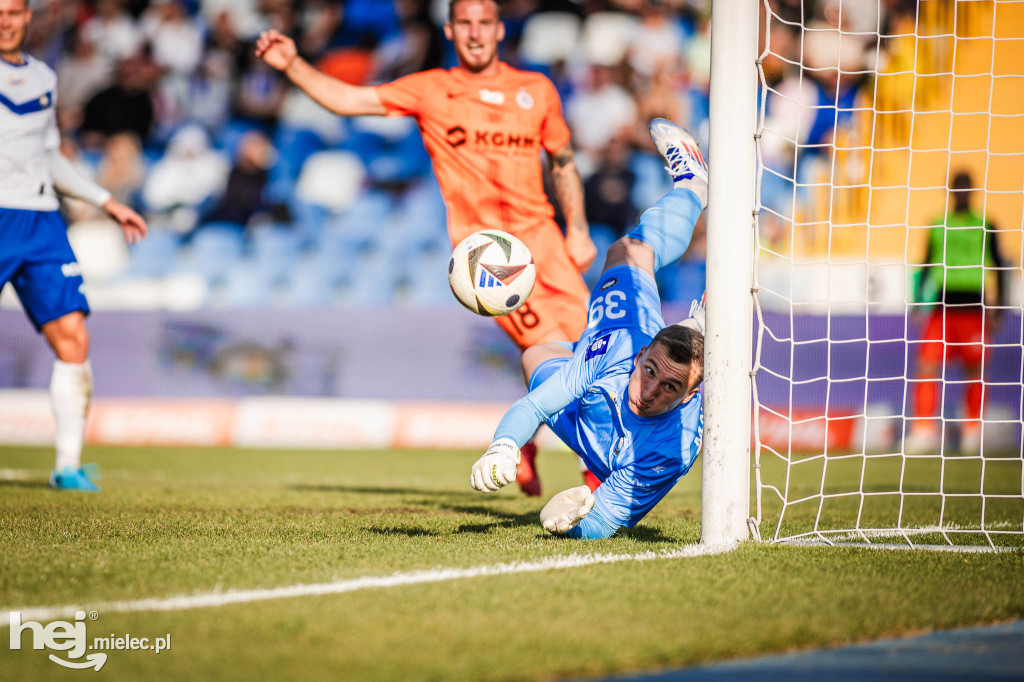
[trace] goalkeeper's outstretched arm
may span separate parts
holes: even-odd
[[[556,374],[515,402],[499,423],[492,444],[472,467],[470,481],[471,487],[485,493],[494,492],[515,480],[519,457],[519,448],[531,438],[541,424],[571,402],[572,397],[566,393],[559,378]]]

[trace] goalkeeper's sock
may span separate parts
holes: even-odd
[[[90,363],[67,363],[56,359],[53,366],[50,387],[51,402],[56,424],[56,454],[55,471],[61,471],[67,468],[79,470],[84,434],[86,415],[92,391],[92,375]]]
[[[516,481],[523,493],[530,497],[537,497],[541,495],[541,484],[535,468],[535,461],[537,454],[537,448],[534,442],[530,441],[523,445],[520,449],[520,460],[517,471]]]
[[[655,259],[655,271],[678,260],[688,248],[697,221],[703,209],[700,199],[695,192],[684,187],[675,187],[662,197],[642,214],[638,225],[626,237],[645,242],[653,248]]]

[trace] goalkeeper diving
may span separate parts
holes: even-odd
[[[610,246],[603,273],[591,295],[587,328],[578,342],[534,345],[523,354],[523,366],[530,392],[514,404],[499,423],[492,444],[472,468],[470,483],[474,489],[489,494],[516,480],[520,448],[543,422],[581,458],[602,483],[593,494],[585,484],[556,494],[541,511],[541,523],[548,532],[583,539],[606,538],[639,522],[693,466],[702,444],[703,417],[700,387],[703,377],[704,309],[695,301],[688,320],[666,327],[654,278],[656,270],[679,259],[688,247],[697,221],[707,202],[708,168],[695,141],[686,130],[664,119],[653,119],[649,131],[673,179],[673,188],[642,215],[637,228]]]

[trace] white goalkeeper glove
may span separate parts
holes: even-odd
[[[471,471],[470,484],[474,489],[484,493],[494,492],[516,480],[517,468],[520,458],[519,448],[510,438],[502,438],[493,442],[484,454],[474,464]]]
[[[705,331],[705,318],[706,314],[704,304],[704,296],[700,301],[692,300],[688,318],[677,324],[692,328],[704,335]]]
[[[565,490],[553,496],[540,512],[540,518],[543,528],[553,534],[562,534],[567,532],[581,521],[591,510],[595,501],[594,495],[586,484]]]

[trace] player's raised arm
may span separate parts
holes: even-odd
[[[585,214],[583,186],[570,145],[567,144],[551,155],[551,170],[555,193],[566,221],[566,246],[570,257],[582,273],[589,269],[597,255],[597,249],[590,236],[588,222]]]
[[[386,110],[374,88],[349,84],[319,71],[300,56],[293,40],[277,31],[269,30],[260,34],[256,44],[255,54],[269,65],[285,74],[292,82],[323,107],[341,116],[384,115]]]

